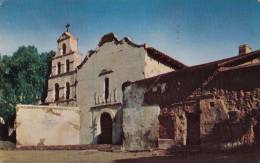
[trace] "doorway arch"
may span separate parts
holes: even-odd
[[[113,122],[112,118],[109,113],[105,112],[101,114],[100,120],[101,134],[99,136],[98,140],[98,144],[112,144],[112,128]]]

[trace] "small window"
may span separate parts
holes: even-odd
[[[57,64],[57,74],[60,74],[61,72],[61,63],[59,61]]]
[[[64,56],[66,53],[66,45],[65,42],[62,46],[62,52]]]
[[[215,106],[215,103],[214,102],[210,102],[210,106],[213,107]]]
[[[105,99],[106,103],[107,103],[109,96],[109,78],[105,78]]]
[[[68,60],[66,60],[66,72],[69,72],[70,70],[70,61]]]
[[[66,99],[69,99],[70,97],[70,83],[67,82],[66,85]]]
[[[97,104],[97,95],[98,94],[94,93],[94,97],[95,105]]]
[[[58,101],[59,99],[59,84],[57,82],[55,85],[55,101]]]

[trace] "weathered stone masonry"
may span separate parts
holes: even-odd
[[[124,103],[125,107],[123,120],[126,121],[131,118],[136,119],[132,121],[138,122],[140,127],[131,127],[132,123],[123,122],[123,128],[125,135],[124,145],[127,150],[140,150],[158,146],[161,148],[167,148],[186,145],[214,145],[220,147],[230,147],[256,143],[259,139],[259,128],[258,121],[260,93],[260,83],[258,75],[260,72],[260,66],[257,61],[260,53],[257,51],[246,55],[235,57],[207,64],[192,67],[182,70],[161,75],[148,79],[135,82],[126,88],[124,94]],[[142,116],[136,117],[132,116],[133,109],[141,113],[158,106],[159,111],[155,119],[156,123],[151,129],[143,124],[138,118],[144,119],[147,118]],[[154,134],[146,135],[141,131],[150,130]],[[133,144],[133,140],[142,142],[138,144]],[[139,92],[138,96],[135,95]]]

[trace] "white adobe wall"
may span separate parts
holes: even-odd
[[[124,95],[125,93],[124,100],[125,106],[123,109],[123,126],[122,124],[124,135],[123,148],[128,151],[137,151],[148,150],[155,147],[159,136],[159,122],[158,117],[160,113],[160,107],[157,105],[143,106],[143,101],[145,92],[147,88],[139,87],[133,84],[125,88]]]
[[[169,72],[174,71],[174,69],[161,63],[156,60],[155,60],[147,55],[145,55],[145,68],[144,70],[145,74],[145,78],[153,77],[154,76],[165,73]]]
[[[79,144],[80,114],[79,108],[75,107],[67,107],[47,106],[25,105],[17,105],[16,110],[17,108],[16,119],[16,133],[17,147],[30,146],[66,145],[75,145]]]

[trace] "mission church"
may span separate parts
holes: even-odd
[[[122,89],[123,82],[131,81],[135,81],[155,76],[164,73],[185,68],[184,64],[157,50],[144,44],[140,45],[133,43],[130,39],[126,37],[120,40],[112,33],[107,34],[102,37],[95,50],[90,50],[86,57],[82,59],[77,47],[77,39],[67,30],[58,38],[56,55],[52,59],[51,73],[48,80],[48,93],[45,104],[49,105],[68,106],[76,106],[80,108],[81,114],[80,120],[81,120],[80,136],[82,144],[101,143],[111,143],[116,144],[121,143],[122,133],[121,125],[122,117],[119,112],[122,107],[123,94]]]
[[[48,79],[47,97],[42,105],[16,105],[16,133],[17,147],[44,146],[63,146],[93,144],[120,144],[127,150],[134,151],[155,148],[166,149],[178,146],[197,145],[222,148],[260,143],[260,82],[259,78],[260,68],[260,50],[253,51],[251,47],[246,44],[239,46],[238,55],[217,61],[189,67],[177,60],[145,44],[138,45],[126,37],[120,40],[112,33],[104,35],[100,40],[96,48],[89,51],[84,58],[78,51],[77,40],[68,29],[58,38],[56,55],[52,59],[51,72]]]

